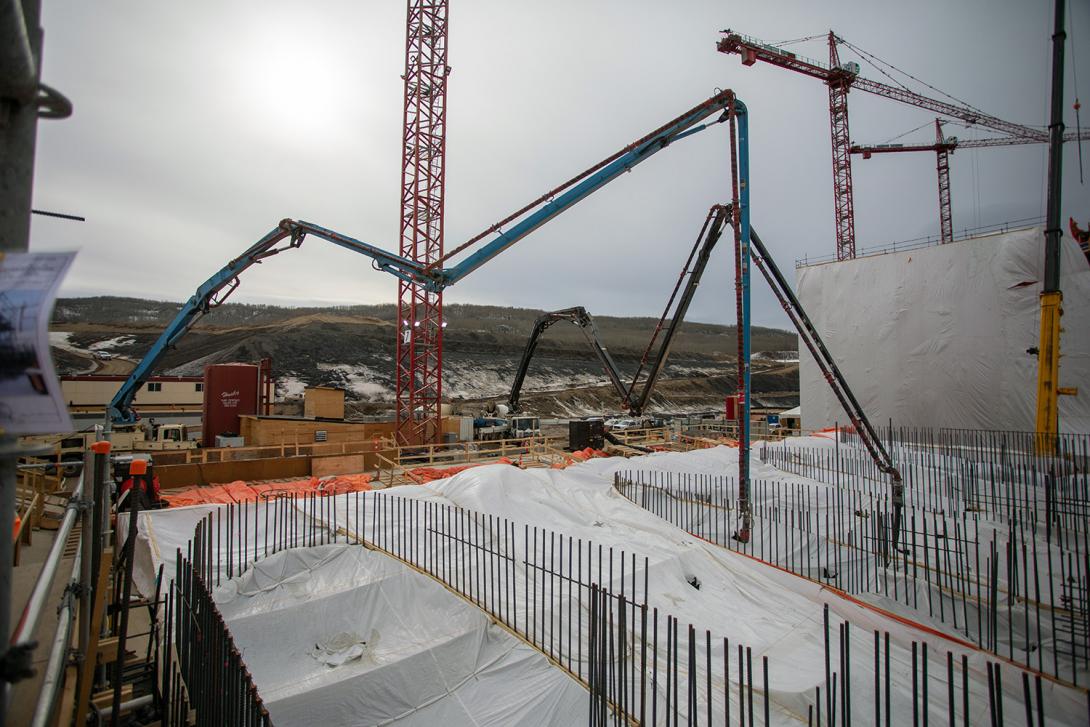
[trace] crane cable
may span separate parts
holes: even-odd
[[[1081,105],[1078,95],[1079,86],[1077,75],[1077,61],[1075,47],[1073,17],[1072,19],[1073,12],[1069,4],[1067,8],[1068,18],[1068,26],[1073,29],[1069,35],[1071,46],[1073,81],[1074,83],[1075,99],[1073,106],[1075,112],[1076,126],[1076,137],[1078,144],[1079,171],[1080,173],[1080,185],[1084,185],[1083,161],[1081,131],[1080,111]]]
[[[885,71],[877,66],[875,62],[882,64],[895,71],[956,102],[967,108],[982,114],[987,114],[983,110],[938,88],[858,47],[837,35],[839,41],[865,58],[873,66],[888,78],[906,90],[910,90],[905,84],[895,79]]]
[[[811,41],[818,39],[823,39],[826,37],[826,33],[821,33],[804,37],[781,41],[772,42],[771,45],[779,47],[800,43]]]
[[[908,135],[920,130],[928,126],[932,126],[933,122],[929,120],[920,125],[898,135],[892,137],[881,143],[889,144]]]

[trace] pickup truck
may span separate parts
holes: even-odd
[[[154,439],[148,439],[144,428],[140,424],[116,426],[111,433],[112,452],[147,452],[192,449],[196,449],[199,443],[189,438],[188,428],[182,424],[165,424],[154,426]],[[55,460],[59,457],[62,470],[65,476],[75,476],[82,466],[84,454],[96,437],[94,432],[77,432],[65,434],[43,435],[23,438],[29,443],[42,444],[54,447],[54,453],[45,456]]]

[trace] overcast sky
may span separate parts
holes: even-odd
[[[34,206],[88,217],[85,224],[34,217],[31,250],[80,250],[62,295],[119,294],[178,301],[285,217],[305,219],[396,251],[398,230],[405,5],[404,1],[153,3],[44,1],[44,80],[74,101],[73,117],[39,124]],[[714,47],[726,27],[773,42],[835,30],[843,38],[986,112],[1026,125],[1047,125],[1052,0],[984,0],[897,2],[515,2],[511,0],[451,0],[446,220],[448,250],[545,191],[725,87],[733,88],[751,110],[752,222],[791,279],[796,258],[834,253],[827,89],[819,81],[762,64],[747,68]],[[710,205],[730,198],[725,124],[668,149],[590,197],[446,292],[447,303],[484,303],[550,309],[582,304],[595,314],[658,315]],[[233,300],[288,305],[394,302],[394,278],[372,271],[369,260],[311,238],[302,247],[248,272]],[[853,163],[858,247],[938,234],[934,154],[892,155]],[[1032,146],[957,151],[951,162],[955,229],[1044,215],[1046,147]],[[852,140],[879,143],[933,119],[934,114],[854,91],[849,99]],[[709,323],[734,320],[733,257],[725,244],[715,255],[688,317]],[[1067,122],[1073,129],[1073,67],[1090,102],[1090,6],[1069,1],[1076,59],[1068,43]],[[1090,219],[1090,188],[1079,184],[1077,148],[1067,145],[1063,215]],[[787,321],[761,281],[755,281],[754,322],[786,327]],[[820,59],[828,57],[823,40],[790,48]],[[934,132],[927,126],[900,141],[930,142]],[[951,128],[962,140],[993,133]],[[886,80],[864,62],[862,76]],[[862,60],[844,47],[841,60]]]

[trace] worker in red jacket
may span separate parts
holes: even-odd
[[[1071,235],[1078,243],[1089,261],[1090,261],[1090,229],[1084,230],[1079,228],[1074,218],[1069,218],[1069,224]]]
[[[161,508],[163,504],[160,497],[160,484],[158,478],[154,473],[152,465],[148,461],[147,468],[147,476],[151,483],[150,492],[145,490],[142,509],[155,508]],[[126,473],[118,492],[116,508],[119,512],[125,509],[128,497],[134,485],[135,477],[130,473]],[[141,477],[141,485],[142,489],[144,481]]]

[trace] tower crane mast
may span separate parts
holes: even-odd
[[[408,0],[407,10],[404,94],[402,174],[400,189],[400,256],[425,266],[443,257],[445,168],[446,94],[450,68],[447,63],[448,0]],[[432,290],[418,282],[401,279],[398,284],[398,310],[395,370],[396,392],[396,433],[399,445],[430,443],[441,437],[442,352],[443,348],[442,290]]]
[[[854,200],[851,170],[849,123],[847,98],[853,79],[858,72],[858,65],[844,67],[840,62],[834,35],[830,32],[828,41],[830,62],[826,84],[828,88],[832,153],[834,206],[837,253],[838,260],[855,258],[856,249],[854,221]]]
[[[942,119],[935,119],[936,140],[935,144],[886,144],[866,146],[860,145],[851,145],[850,152],[869,160],[875,154],[933,151],[936,157],[939,199],[939,213],[941,242],[945,244],[953,241],[952,207],[950,190],[949,157],[958,148],[983,148],[1040,143],[1045,140],[1022,137],[996,137],[961,141],[956,137],[944,136],[942,129]]]

